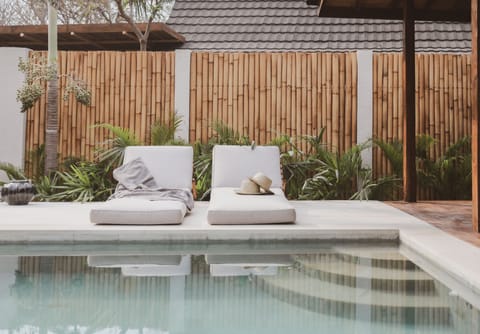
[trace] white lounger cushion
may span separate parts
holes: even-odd
[[[145,199],[135,198],[120,198],[101,203],[90,211],[90,219],[93,224],[110,224],[137,225],[178,224],[182,223],[187,210],[185,204],[179,201],[150,201]],[[154,178],[159,187],[171,189],[186,189],[190,190],[192,186],[193,164],[193,148],[189,146],[129,146],[125,151],[124,164],[141,157],[144,163]]]
[[[123,164],[125,164],[141,156],[144,163],[154,178],[159,187],[170,189],[191,189],[192,185],[193,167],[193,148],[189,146],[130,146],[126,148]]]
[[[207,215],[207,219],[210,224],[258,224],[281,223],[290,223],[295,222],[296,216],[295,210],[285,197],[281,189],[275,188],[270,189],[275,193],[272,195],[239,195],[234,192],[234,188],[221,187],[212,189],[210,203]]]
[[[253,150],[248,146],[222,145],[216,145],[213,150],[212,179],[212,188],[223,187],[239,187],[242,180],[252,176],[258,172],[262,172],[272,180],[271,188],[282,188],[282,182],[280,160],[280,153],[278,147],[274,146],[258,146]]]
[[[101,203],[90,211],[90,219],[93,224],[99,224],[143,225],[170,224],[181,224],[187,211],[185,204],[179,201],[172,201],[168,200],[162,201],[152,201],[135,198],[120,198]]]

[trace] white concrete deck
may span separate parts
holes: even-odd
[[[468,293],[474,293],[473,301],[478,300],[480,295],[480,249],[456,238],[410,215],[380,202],[372,201],[298,201],[293,203],[297,211],[297,224],[279,225],[247,225],[211,226],[206,221],[206,210],[209,203],[197,202],[194,211],[186,217],[183,225],[149,226],[97,226],[89,223],[89,210],[95,203],[82,204],[78,203],[32,203],[27,206],[10,206],[0,202],[0,243],[49,243],[122,242],[140,242],[204,240],[226,241],[233,240],[293,240],[297,239],[369,241],[373,243],[377,240],[400,240],[401,251],[421,262],[427,260],[424,264],[434,276],[442,274],[442,281],[447,281]]]

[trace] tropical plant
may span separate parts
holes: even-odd
[[[212,125],[214,135],[205,145],[197,141],[194,145],[194,174],[196,182],[196,187],[197,195],[200,200],[208,200],[211,188],[212,166],[212,153],[214,145],[220,144],[221,145],[254,145],[247,136],[242,136],[232,128],[220,121],[215,121]]]
[[[126,147],[131,146],[137,146],[143,143],[140,141],[132,130],[113,125],[111,124],[105,123],[103,124],[94,125],[93,127],[97,127],[107,129],[114,135],[101,144],[100,142],[100,146],[97,150],[98,156],[99,161],[111,167],[115,167],[121,164],[123,160]]]
[[[40,178],[37,182],[37,187],[39,190],[39,200],[56,201],[99,201],[107,199],[113,192],[115,182],[112,175],[113,169],[122,163],[124,157],[125,147],[130,146],[143,145],[143,143],[131,130],[109,124],[100,124],[93,126],[109,130],[113,136],[102,144],[97,150],[97,158],[95,162],[84,161],[74,157],[69,157],[64,160],[62,170],[57,172],[50,177]],[[181,120],[174,115],[171,122],[166,124],[155,123],[152,127],[152,138],[156,144],[179,144],[180,141],[174,139],[175,130],[179,127]]]
[[[183,119],[176,114],[177,113],[172,113],[170,119],[167,123],[163,123],[158,121],[152,124],[151,129],[151,145],[186,145],[185,141],[181,139],[175,138],[175,134],[181,125]]]
[[[114,185],[111,175],[111,168],[100,163],[83,161],[77,164],[72,164],[68,170],[64,172],[57,172],[58,184],[51,187],[58,191],[45,196],[46,199],[53,201],[57,200],[86,202],[95,201],[104,201],[113,193]]]
[[[57,186],[59,183],[58,173],[54,173],[54,174],[47,176],[44,175],[35,180],[35,186],[37,193],[35,200],[40,201],[49,201],[54,195],[54,194],[58,192]]]
[[[428,135],[423,134],[416,137],[416,161],[418,182],[420,186],[427,190],[431,190],[436,199],[471,199],[471,145],[469,137],[463,137],[446,149],[445,154],[435,160],[430,155],[431,148],[435,143],[434,138]],[[402,164],[403,160],[402,147],[402,143],[396,140],[389,142],[384,142],[376,139],[375,143],[383,152],[390,163],[395,175],[400,178],[402,177]]]
[[[45,174],[45,146],[46,145],[42,144],[37,147],[26,154],[26,158],[25,163],[26,167],[25,168],[28,172],[29,177],[36,181],[38,179]]]
[[[470,138],[465,137],[460,139],[455,143],[448,147],[444,155],[435,160],[430,158],[428,154],[417,159],[417,169],[419,184],[427,189],[431,189],[436,199],[449,200],[471,199],[471,145]],[[434,142],[432,141],[425,144],[427,150]]]
[[[281,135],[271,140],[270,145],[274,145],[279,147],[281,153],[280,156],[280,160],[282,168],[282,172],[285,183],[285,190],[286,196],[290,199],[297,199],[300,195],[305,181],[314,174],[313,172],[317,165],[317,162],[311,154],[307,154],[301,151],[298,147],[295,139],[287,135]],[[323,131],[321,131],[320,135],[322,137]]]
[[[381,179],[375,182],[372,176],[372,172],[370,168],[364,166],[360,153],[371,145],[368,141],[367,143],[356,145],[343,153],[335,152],[323,149],[319,152],[318,161],[318,165],[315,175],[307,180],[304,185],[300,199],[367,199],[372,198],[372,194],[378,185],[385,185],[393,180]]]
[[[57,76],[58,72],[57,57],[58,59],[57,26],[57,12],[53,2],[53,0],[48,0],[48,67],[51,71],[51,76],[45,80],[47,80],[47,105],[46,112],[45,135],[45,173],[49,174],[53,172],[57,169],[58,165],[57,147],[58,145],[58,83],[59,81]]]
[[[4,163],[0,162],[0,170],[4,172],[9,180],[22,180],[27,179],[27,178],[23,171],[19,168],[10,163]],[[0,181],[0,185],[4,183]]]
[[[402,177],[403,169],[403,144],[400,140],[395,139],[390,142],[384,141],[379,139],[375,139],[374,144],[380,148],[389,162],[392,168],[393,174],[398,177]]]
[[[45,93],[44,86],[44,81],[48,82],[47,87],[47,111],[45,135],[45,172],[51,172],[57,168],[57,152],[58,130],[57,112],[58,98],[58,83],[59,77],[57,73],[56,62],[56,52],[51,51],[48,60],[35,53],[28,59],[20,59],[18,69],[26,75],[23,84],[17,91],[17,99],[21,104],[21,112],[24,112],[31,108],[40,97]],[[77,101],[85,105],[90,105],[91,99],[91,94],[87,87],[86,83],[82,80],[75,78],[73,74],[66,74],[61,77],[66,77],[67,85],[65,90],[64,99],[68,98],[69,94],[73,94]]]

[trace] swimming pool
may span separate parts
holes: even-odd
[[[480,312],[455,291],[434,278],[402,254],[395,244],[383,244],[373,247],[363,245],[304,242],[279,244],[262,242],[246,244],[237,243],[233,244],[108,245],[58,246],[0,246],[0,333],[272,333],[480,333]]]

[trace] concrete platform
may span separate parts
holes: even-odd
[[[211,240],[215,241],[290,240],[346,241],[367,242],[372,246],[381,241],[399,241],[401,252],[418,262],[422,263],[429,273],[459,290],[463,290],[462,295],[473,294],[468,300],[478,301],[480,306],[480,249],[454,237],[410,215],[383,203],[374,201],[292,201],[297,211],[297,224],[270,225],[212,226],[206,222],[207,202],[197,202],[194,211],[186,217],[183,225],[167,226],[97,226],[89,223],[89,211],[96,203],[32,203],[27,206],[10,206],[0,202],[0,243],[6,244],[31,243],[55,244],[60,243],[112,243],[127,242],[131,243],[169,241],[200,241]]]

